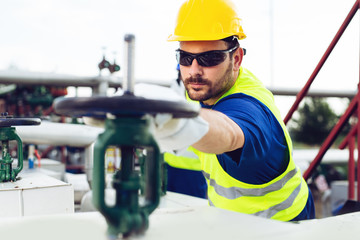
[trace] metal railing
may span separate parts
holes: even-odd
[[[352,100],[345,112],[334,127],[320,148],[318,153],[315,158],[310,164],[310,165],[303,175],[306,181],[310,177],[316,168],[320,163],[327,150],[329,149],[336,139],[338,135],[349,119],[355,113],[358,119],[360,119],[360,95],[359,91],[360,79],[359,77],[358,92]],[[287,124],[290,119],[299,106],[300,103],[306,95],[312,83],[332,51],[341,37],[345,30],[360,7],[360,0],[356,0],[356,1],[349,13],[324,54],[307,82],[300,92],[297,94],[296,99],[285,118],[283,123]],[[350,158],[348,167],[349,175],[348,173],[349,187],[349,199],[354,199],[355,173],[355,163],[353,154],[355,146],[355,137],[357,134],[357,148],[360,149],[360,124],[356,124],[356,125],[340,145],[341,149],[342,149],[349,145]],[[358,161],[358,170],[357,179],[360,183],[360,161]],[[358,184],[357,198],[360,202],[360,184]],[[360,159],[360,151],[358,151],[358,159]]]

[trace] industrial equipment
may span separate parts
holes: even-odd
[[[125,39],[127,46],[127,68],[125,74],[127,80],[124,84],[124,94],[120,96],[106,97],[101,96],[76,98],[64,98],[55,100],[54,105],[55,111],[59,114],[78,117],[87,116],[105,119],[105,131],[99,135],[94,148],[94,164],[92,185],[93,191],[93,203],[104,216],[108,224],[108,233],[111,238],[116,238],[120,234],[127,236],[134,233],[143,233],[148,227],[148,217],[155,209],[159,203],[161,192],[162,159],[159,148],[150,131],[150,125],[151,117],[159,113],[170,113],[175,118],[190,118],[198,116],[198,109],[193,105],[182,102],[148,99],[133,95],[133,52],[135,36],[126,34]],[[115,203],[112,207],[105,200],[105,154],[107,147],[119,146],[121,153],[121,161],[120,168],[116,170],[113,176],[112,186],[116,192]],[[139,151],[145,154],[144,164],[139,165],[145,169],[135,170],[135,154]]]
[[[0,162],[0,182],[16,181],[16,177],[23,167],[23,149],[22,142],[19,136],[16,134],[15,127],[11,126],[28,125],[39,125],[41,122],[41,120],[37,118],[14,118],[6,113],[2,113],[0,117],[0,132],[1,148],[2,152]],[[17,167],[13,169],[12,163],[13,165],[14,160],[11,155],[9,148],[9,141],[13,140],[17,142]]]

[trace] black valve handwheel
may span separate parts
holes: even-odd
[[[0,127],[9,127],[14,126],[31,125],[40,125],[41,123],[41,119],[37,118],[22,118],[4,117],[0,117]]]
[[[125,94],[121,96],[105,97],[101,96],[89,97],[79,97],[61,98],[55,99],[53,106],[56,113],[68,116],[73,116],[78,117],[82,116],[105,117],[107,113],[117,116],[134,116],[147,114],[168,113],[172,114],[174,118],[192,118],[197,116],[199,112],[199,108],[193,104],[185,102],[180,102],[161,100],[148,99],[130,94]]]

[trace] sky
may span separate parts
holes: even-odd
[[[111,63],[114,59],[122,67],[124,60],[124,34],[135,34],[135,79],[146,79],[169,82],[174,80],[177,76],[174,50],[178,47],[178,43],[165,41],[174,28],[177,12],[183,0],[64,0],[60,1],[48,0],[1,0],[0,5],[0,71],[12,68],[40,72],[49,72],[85,76],[99,75],[97,66],[104,54]],[[241,46],[247,49],[247,54],[242,65],[249,69],[268,87],[299,88],[303,87],[313,71],[356,0],[234,0],[240,14],[247,38],[241,41]],[[359,13],[357,13],[340,41],[320,72],[311,88],[317,89],[344,90],[355,90],[359,81]],[[283,116],[294,100],[286,101],[278,99]],[[117,75],[122,76],[122,69]]]

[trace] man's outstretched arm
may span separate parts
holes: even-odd
[[[244,135],[242,129],[232,120],[224,114],[218,111],[207,109],[201,109],[200,115],[209,125],[209,129],[207,133],[198,141],[191,146],[203,152],[209,153],[220,154],[226,152],[232,151],[239,148],[243,147],[244,143]]]

